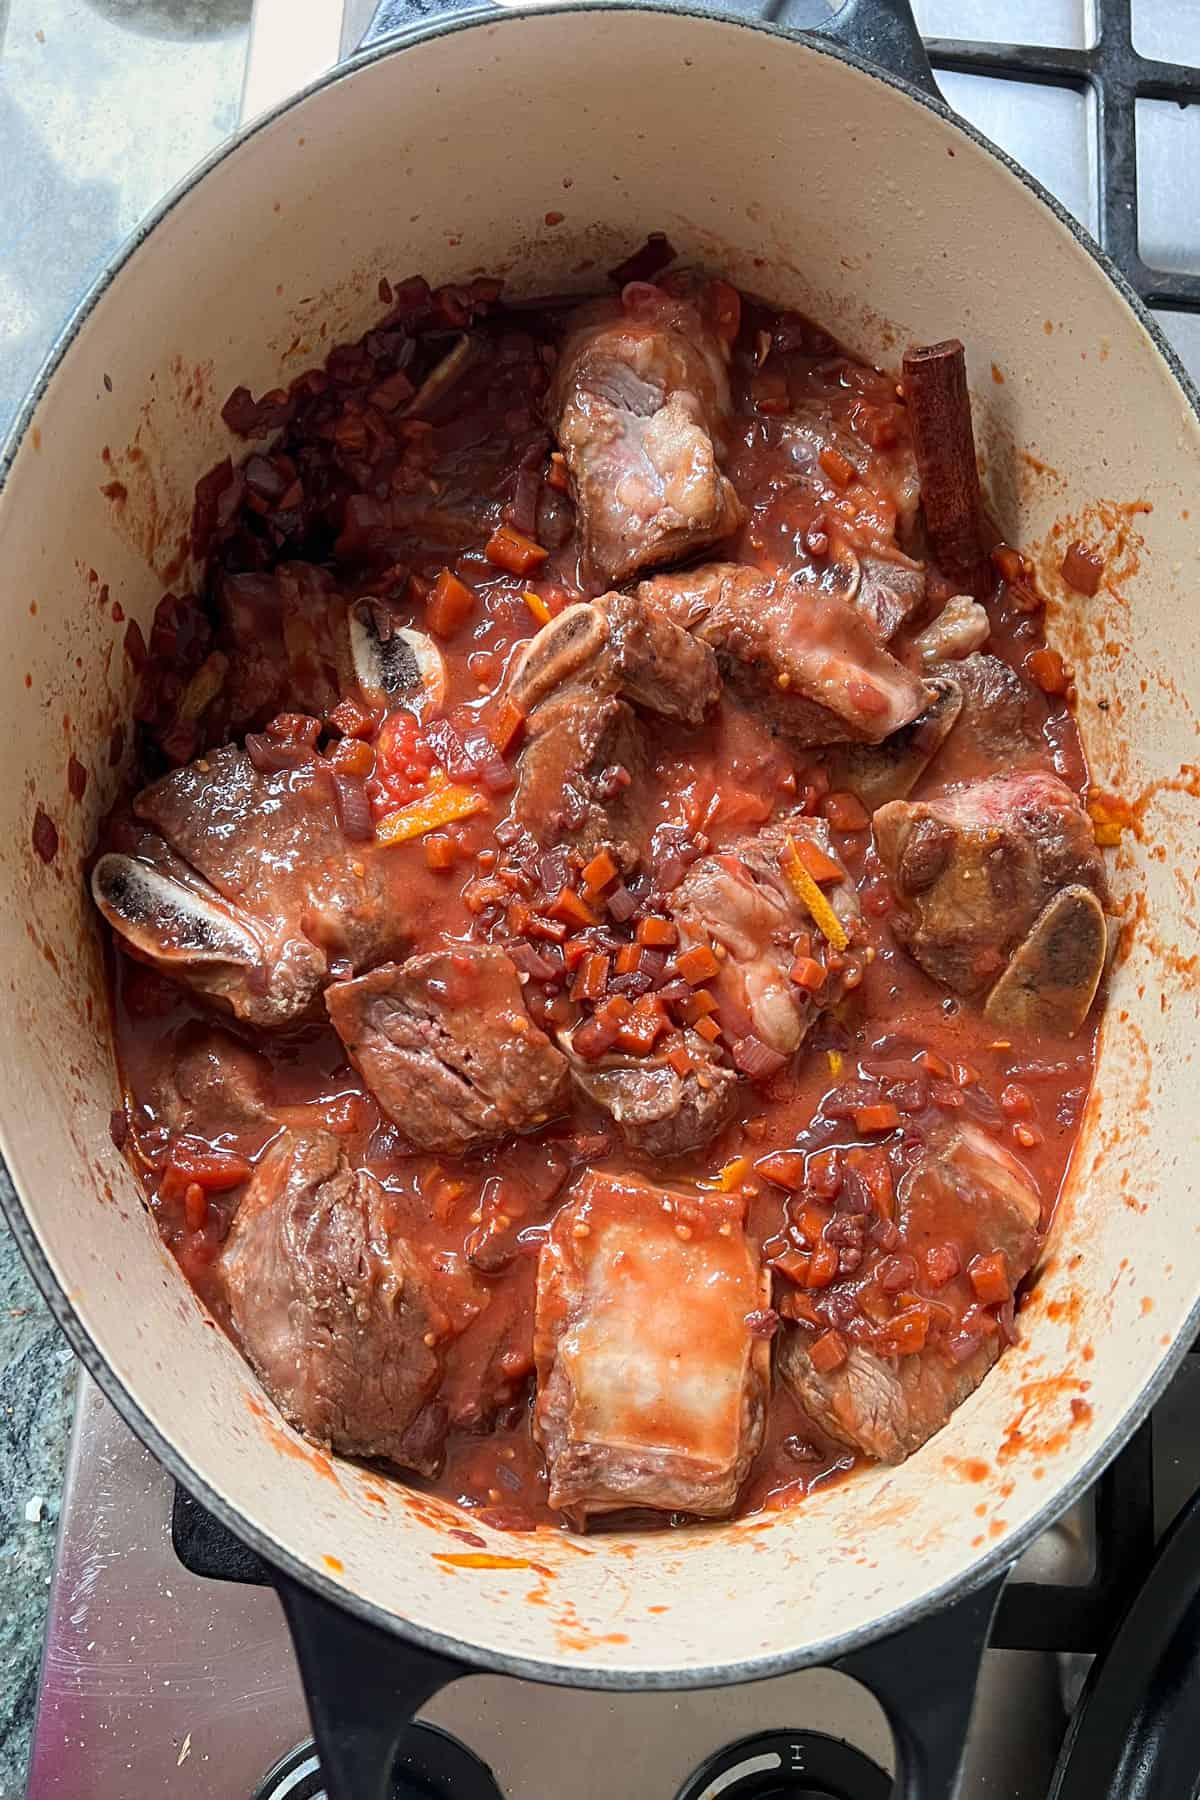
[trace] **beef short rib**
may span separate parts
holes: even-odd
[[[326,994],[327,1010],[353,1061],[382,1107],[412,1142],[424,1148],[458,1153],[509,1134],[535,1129],[564,1108],[568,1095],[566,1059],[527,1015],[517,970],[501,949],[483,945],[454,944],[330,987]]]
[[[745,1232],[742,1202],[729,1195],[678,1191],[628,1177],[588,1173],[556,1216],[540,1255],[535,1343],[538,1385],[533,1428],[550,1466],[549,1502],[577,1524],[596,1514],[637,1507],[721,1517],[730,1512],[762,1439],[770,1376],[770,1342],[753,1329],[766,1305],[768,1283]]]

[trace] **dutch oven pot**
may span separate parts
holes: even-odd
[[[708,1686],[836,1661],[875,1682],[897,1728],[905,1794],[950,1792],[973,1671],[1001,1572],[1097,1474],[1147,1412],[1196,1332],[1200,1291],[1196,1157],[1196,711],[1200,706],[1200,610],[1194,598],[1200,458],[1196,395],[1136,299],[1088,239],[1035,184],[939,103],[904,0],[853,0],[824,35],[678,7],[581,5],[442,16],[382,42],[250,128],[173,192],[95,286],[55,347],[0,461],[0,568],[8,645],[3,674],[8,772],[0,797],[7,1031],[0,1049],[0,1102],[10,1224],[73,1347],[136,1432],[208,1511],[273,1565],[292,1619],[333,1795],[375,1800],[402,1718],[465,1665],[561,1683],[622,1689]],[[1081,722],[1097,782],[1137,803],[1113,872],[1126,923],[1103,1028],[1095,1089],[1021,1340],[944,1430],[901,1468],[873,1467],[787,1511],[671,1533],[521,1536],[469,1523],[486,1547],[465,1557],[453,1507],[316,1452],[284,1425],[164,1252],[108,1126],[117,1095],[100,942],[80,868],[123,775],[134,673],[124,644],[131,620],[147,628],[164,587],[187,587],[187,527],[195,479],[232,450],[217,409],[235,384],[271,389],[377,317],[379,276],[503,274],[513,292],[586,285],[657,228],[686,256],[816,317],[868,361],[895,362],[904,341],[964,337],[991,500],[1007,538],[1034,548],[1050,599],[1050,637],[1075,667]],[[1062,587],[1061,552],[1080,533],[1106,553],[1109,575],[1093,601]],[[871,1645],[904,1626],[918,1641],[890,1660]]]

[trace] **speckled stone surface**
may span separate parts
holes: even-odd
[[[234,127],[245,60],[249,0],[0,0],[0,348],[0,440],[4,435],[58,330],[99,269],[155,201]],[[22,1794],[74,1381],[72,1355],[51,1320],[9,1235],[0,1223],[0,1800]]]

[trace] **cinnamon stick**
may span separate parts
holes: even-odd
[[[902,369],[929,546],[942,572],[965,592],[979,597],[988,587],[989,565],[982,543],[981,520],[982,509],[962,341],[954,339],[927,346],[910,346],[903,358]]]

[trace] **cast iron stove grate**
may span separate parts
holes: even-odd
[[[937,38],[925,40],[932,69],[1060,87],[1095,94],[1100,243],[1147,305],[1167,310],[1200,311],[1200,274],[1163,270],[1148,265],[1140,252],[1136,104],[1143,99],[1173,102],[1182,107],[1200,101],[1200,69],[1144,56],[1135,48],[1132,30],[1132,0],[1090,0],[1096,38],[1089,46],[1074,48]]]

